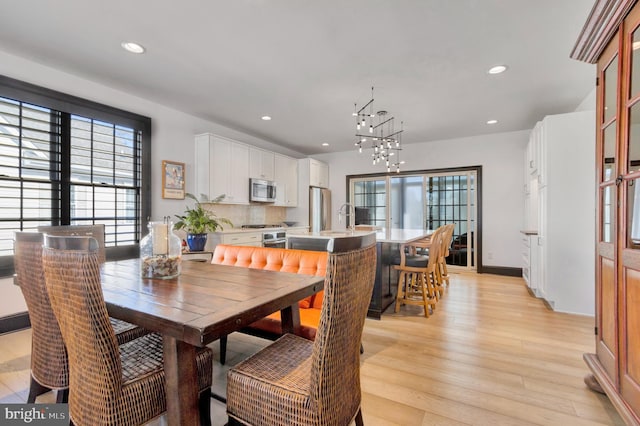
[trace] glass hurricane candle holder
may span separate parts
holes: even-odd
[[[141,273],[143,278],[153,278],[168,279],[173,278],[179,275],[181,271],[181,239],[173,233],[173,224],[169,221],[162,222],[148,222],[149,233],[141,240],[140,247]]]

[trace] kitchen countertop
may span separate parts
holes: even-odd
[[[402,229],[396,228],[386,229],[382,228],[377,230],[358,230],[354,231],[353,236],[359,236],[368,234],[375,232],[377,242],[398,243],[404,243],[425,237],[431,234],[434,231],[427,231],[420,229]],[[287,232],[287,236],[309,238],[328,238],[337,237],[341,235],[346,236],[351,233],[347,230],[332,230],[317,232],[310,232],[302,230],[300,231],[295,231]]]
[[[256,228],[229,228],[217,231],[215,233],[227,234],[238,233],[259,233],[271,231],[279,231],[283,230],[288,232],[291,231],[298,232],[300,231],[305,232],[308,230],[308,226],[295,226],[289,227],[284,226],[280,227]]]

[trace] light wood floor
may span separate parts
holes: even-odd
[[[469,274],[453,274],[451,286],[429,319],[424,318],[420,308],[413,306],[402,308],[399,314],[385,313],[381,321],[366,319],[363,340],[365,350],[361,366],[364,423],[368,425],[564,425],[619,425],[623,423],[606,397],[590,392],[581,381],[588,370],[582,360],[582,354],[594,349],[593,318],[552,312],[527,292],[522,278]],[[29,330],[0,336],[0,402],[25,402],[28,391]],[[229,367],[270,342],[236,333],[229,337],[228,367],[214,363],[214,392],[224,394],[226,372]],[[223,404],[212,400],[213,425],[226,424]],[[38,402],[53,402],[53,395],[43,395]],[[166,425],[162,417],[151,424]],[[216,343],[210,346],[217,351]]]

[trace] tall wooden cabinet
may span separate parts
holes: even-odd
[[[571,55],[575,59],[597,64],[596,159],[596,189],[597,196],[596,227],[596,338],[594,354],[585,354],[585,360],[598,383],[587,378],[586,383],[596,390],[598,384],[606,393],[627,424],[640,425],[640,48],[640,5],[634,0],[597,0]]]

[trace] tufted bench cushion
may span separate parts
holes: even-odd
[[[211,263],[216,264],[295,273],[319,276],[325,276],[328,256],[327,252],[245,246],[240,246],[219,244],[215,248]],[[299,302],[301,329],[302,336],[310,340],[314,339],[319,321],[323,295],[323,291],[304,299]],[[276,312],[251,324],[246,331],[265,336],[278,336],[282,334],[280,312]]]

